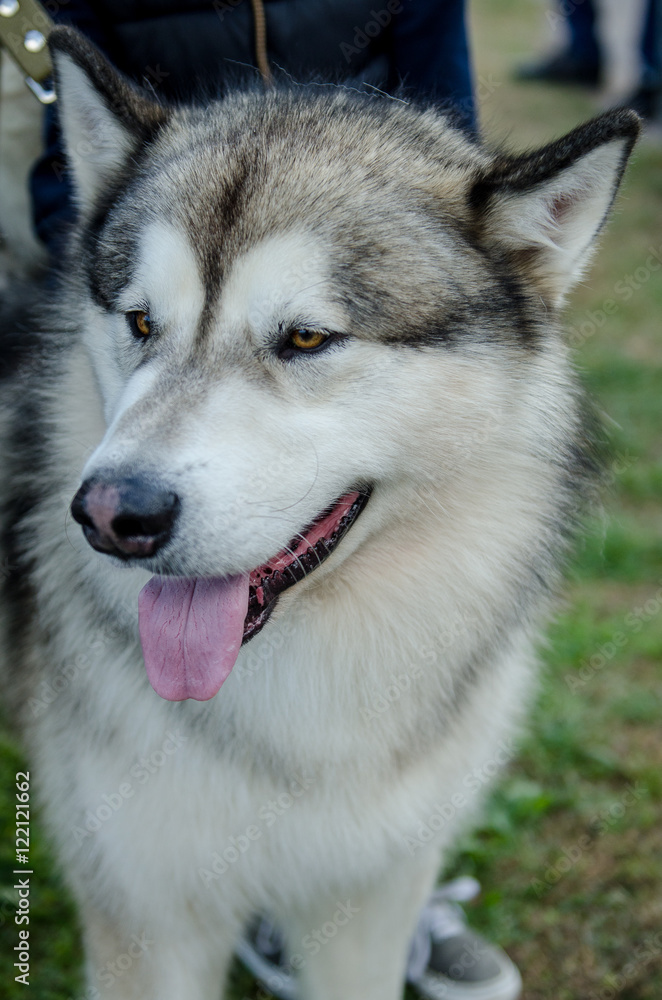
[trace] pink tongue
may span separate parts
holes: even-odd
[[[249,596],[249,577],[243,576],[214,579],[185,579],[155,576],[145,585],[139,596],[139,630],[148,680],[158,695],[167,700],[180,701],[189,698],[203,701],[213,698],[229,675],[237,659],[242,641]]]

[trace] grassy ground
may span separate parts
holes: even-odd
[[[662,177],[660,145],[643,142],[640,147],[592,274],[575,295],[568,319],[575,334],[578,363],[611,428],[614,443],[611,482],[602,516],[591,521],[572,570],[566,609],[551,630],[541,694],[522,751],[490,801],[483,824],[452,862],[452,873],[475,873],[484,886],[483,897],[470,911],[472,924],[506,946],[525,973],[525,1000],[656,1000],[662,995],[662,899],[658,874],[662,851],[662,743],[659,732],[662,709],[662,511],[658,502],[662,489],[662,278],[650,268],[649,246],[662,253]],[[473,0],[473,27],[482,115],[487,134],[519,147],[550,139],[594,112],[594,98],[580,91],[516,85],[510,81],[511,67],[538,46],[542,6],[522,0]],[[80,954],[73,912],[38,829],[34,831],[32,899],[33,978],[28,995],[37,1000],[65,1000],[84,996],[78,972]],[[26,993],[13,982],[12,949],[16,941],[12,868],[14,773],[21,768],[21,756],[7,741],[0,748],[0,993],[11,1000]],[[257,997],[256,986],[238,966],[233,971],[232,1000]]]
[[[662,852],[662,742],[659,737],[662,714],[662,442],[662,271],[651,269],[650,246],[662,257],[662,157],[659,143],[642,141],[590,276],[574,296],[568,316],[578,363],[612,430],[611,484],[602,516],[593,520],[573,566],[566,610],[551,631],[543,688],[522,753],[491,801],[485,823],[455,859],[453,871],[475,873],[484,885],[483,899],[470,913],[474,925],[505,945],[525,973],[525,1000],[652,1000],[662,995],[662,904],[659,875]],[[518,147],[551,139],[595,111],[595,98],[584,91],[515,84],[508,78],[513,65],[529,56],[540,37],[541,6],[521,0],[473,0],[473,22],[483,124],[490,135]]]

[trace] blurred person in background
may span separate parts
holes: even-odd
[[[520,80],[601,87],[603,104],[607,106],[621,104],[632,107],[645,118],[659,117],[661,109],[662,71],[662,47],[660,43],[660,0],[567,0],[561,0],[547,11],[547,20],[554,29],[561,28],[565,37],[562,47],[546,57],[520,67],[515,73]]]

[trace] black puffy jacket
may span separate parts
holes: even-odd
[[[211,83],[241,82],[255,75],[254,15],[250,0],[221,0],[185,3],[178,0],[98,0],[94,5],[105,33],[105,47],[116,65],[135,78],[162,79],[169,94],[187,95],[200,83],[208,90]],[[349,77],[364,79],[382,86],[389,84],[391,33],[385,30],[396,15],[385,7],[371,37],[365,33],[364,26],[374,20],[375,3],[368,0],[264,0],[268,59],[277,75],[278,66],[298,80],[318,79],[336,81]]]
[[[276,78],[280,73],[297,81],[344,82],[435,99],[454,109],[461,124],[474,127],[472,87],[464,14],[464,0],[263,0],[268,60]],[[226,87],[256,79],[255,21],[251,0],[57,0],[55,21],[77,25],[108,54],[115,64],[138,83],[145,83],[165,98],[186,99],[200,92],[219,96]],[[63,223],[72,216],[71,190],[64,172],[55,109],[49,112],[46,153],[34,168],[31,183],[36,231],[42,240],[52,246]]]

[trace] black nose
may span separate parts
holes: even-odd
[[[152,557],[170,538],[179,513],[180,501],[176,494],[149,480],[137,477],[109,478],[94,477],[83,483],[72,501],[71,510],[74,519],[82,525],[86,539],[94,549],[126,559]]]

